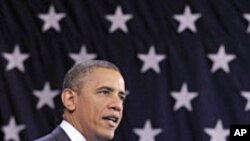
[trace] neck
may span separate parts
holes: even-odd
[[[84,131],[88,129],[86,128],[79,123],[78,120],[75,119],[72,113],[70,113],[67,111],[66,110],[63,114],[63,119],[68,122],[76,129],[85,137],[87,141],[106,141],[99,138],[96,136],[89,134],[87,134],[87,131]]]

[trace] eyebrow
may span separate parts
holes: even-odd
[[[109,91],[112,91],[113,93],[114,90],[115,89],[107,86],[103,86],[96,89],[99,90],[105,89]],[[123,91],[119,91],[119,94],[122,95],[127,96],[127,94]]]

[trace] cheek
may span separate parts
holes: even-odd
[[[94,132],[99,132],[102,128],[103,124],[102,126],[103,123],[102,122],[103,111],[102,113],[103,110],[99,109],[101,108],[99,107],[97,105],[93,107],[92,106],[92,110],[89,114],[90,121],[88,121],[92,124],[89,126],[93,126],[91,127],[96,131]]]
[[[87,116],[88,116],[92,122],[97,122],[97,120],[101,119],[102,113],[101,107],[97,104],[93,104],[93,102],[90,106],[89,104],[87,109],[83,108],[83,110],[88,110],[88,111],[84,113],[88,115],[84,115]]]
[[[81,119],[79,119],[83,121],[81,122],[89,122],[89,119],[90,121],[92,114],[93,116],[93,104],[91,104],[91,102],[87,100],[81,99],[76,103],[78,103],[77,106],[78,116],[79,114]]]
[[[106,108],[107,103],[101,98],[99,97],[89,97],[87,98],[85,97],[78,101],[79,112],[80,110],[81,112],[81,119],[83,119],[85,120],[81,122],[87,122],[90,126],[94,126],[96,129],[98,125],[99,125],[101,120]]]
[[[98,102],[100,103],[96,103],[92,108],[92,112],[91,113],[93,117],[91,118],[95,119],[96,122],[98,122],[102,119],[102,115],[103,117],[105,113],[105,109],[108,109],[105,107],[105,103],[103,102]]]

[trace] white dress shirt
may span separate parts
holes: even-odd
[[[72,141],[87,141],[85,137],[75,128],[68,122],[64,120],[63,120],[60,125],[60,126],[65,132],[70,139]]]

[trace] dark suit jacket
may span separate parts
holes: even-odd
[[[70,141],[69,137],[67,135],[64,131],[59,125],[57,128],[56,128],[50,133],[45,136],[40,138],[34,141]]]

